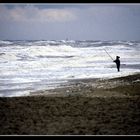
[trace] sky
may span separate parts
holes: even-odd
[[[72,40],[140,40],[140,4],[106,4],[101,4],[89,3],[91,4],[83,3],[73,3],[75,4],[69,3],[70,4],[62,3],[55,4],[45,3],[42,4],[28,3],[15,4],[17,3],[10,4],[4,3],[0,5],[0,40],[63,40],[67,39]]]

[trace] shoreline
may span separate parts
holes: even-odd
[[[94,97],[96,91],[100,91],[99,92],[103,90],[105,92],[111,90],[109,91],[113,91],[110,89],[121,88],[126,88],[123,90],[127,90],[127,87],[131,87],[135,85],[135,89],[137,85],[137,89],[138,88],[140,81],[140,73],[136,74],[120,77],[113,78],[107,79],[90,78],[84,79],[79,79],[69,80],[69,82],[68,83],[61,86],[53,89],[43,90],[32,92],[31,92],[29,96],[39,96],[56,97],[63,97],[79,95],[82,96],[87,97],[88,93],[89,95],[89,97]],[[94,94],[93,93],[92,95],[93,91],[95,91]],[[100,95],[99,93],[96,94]],[[101,94],[100,98],[102,96]],[[84,92],[84,94],[82,93]],[[83,92],[82,91],[83,89]]]
[[[140,135],[140,95],[139,91],[140,85],[140,74],[137,74],[124,77],[105,80],[84,79],[79,81],[71,81],[71,83],[68,87],[58,88],[53,90],[49,90],[39,91],[34,93],[30,96],[16,97],[0,97],[0,127],[1,125],[0,135]]]

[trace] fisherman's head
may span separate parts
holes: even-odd
[[[119,59],[121,57],[117,56],[116,55],[116,59]]]

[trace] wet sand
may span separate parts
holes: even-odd
[[[120,78],[116,78],[108,80],[85,79],[70,81],[69,86],[52,90],[40,91],[32,93],[31,92],[31,96],[23,97],[6,97],[0,98],[0,135],[140,135],[140,78],[140,74]]]

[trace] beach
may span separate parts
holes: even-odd
[[[31,96],[15,97],[0,97],[0,124],[1,128],[0,131],[0,135],[140,135],[140,96],[139,92],[140,84],[140,74],[123,77],[110,79],[104,79],[100,80],[94,79],[86,79],[76,80],[70,81],[69,85],[59,88],[51,90],[46,90],[34,92],[29,95]]]

